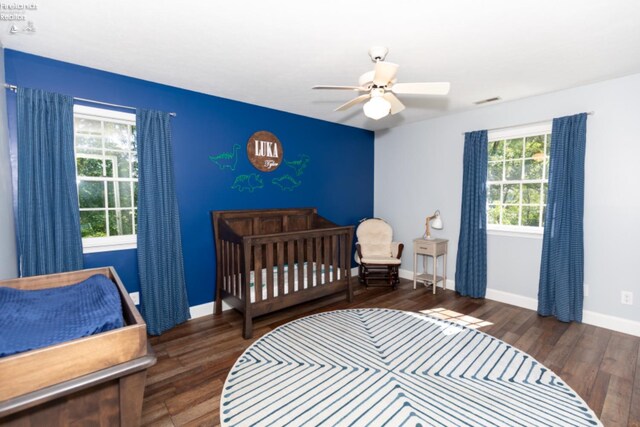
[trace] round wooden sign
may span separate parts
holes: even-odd
[[[266,131],[257,131],[249,139],[247,143],[247,156],[249,160],[256,169],[265,172],[271,172],[275,170],[281,165],[283,157],[283,150],[282,145],[276,136],[270,132]]]

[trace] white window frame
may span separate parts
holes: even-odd
[[[121,250],[132,249],[137,249],[137,234],[132,235],[99,237],[87,237],[82,239],[83,247],[83,254]],[[100,108],[96,108],[83,105],[74,105],[74,120],[76,116],[91,117],[102,120],[110,120],[117,122],[136,125],[136,117],[134,113],[130,113]],[[81,157],[87,158],[91,158],[91,154],[81,154]],[[75,150],[75,129],[74,132],[74,158],[77,158]],[[106,210],[101,208],[96,208],[96,210]],[[99,178],[95,181],[101,181]],[[132,193],[132,201],[134,200]]]
[[[534,124],[491,130],[488,133],[488,142],[525,137],[530,136],[551,134],[552,128],[552,121],[547,121]],[[514,237],[522,237],[527,238],[542,239],[544,232],[544,227],[523,226],[495,224],[490,224],[487,220],[487,234],[492,235]],[[513,183],[528,183],[522,179]],[[546,210],[541,214],[546,214]],[[548,175],[546,178],[548,184]],[[521,199],[520,204],[523,204]]]

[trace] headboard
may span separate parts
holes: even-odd
[[[281,209],[239,210],[215,211],[211,212],[215,235],[218,236],[218,230],[219,220],[224,220],[234,232],[240,236],[247,236],[282,233],[287,232],[303,231],[317,228],[336,227],[336,225],[318,215],[316,208],[287,208]]]

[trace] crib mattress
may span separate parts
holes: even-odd
[[[331,265],[327,274],[325,274],[325,265],[320,265],[320,279],[319,284],[317,278],[316,263],[305,263],[301,265],[294,264],[294,278],[292,290],[290,290],[288,269],[289,265],[284,265],[284,295],[299,290],[298,269],[303,268],[303,275],[304,279],[301,288],[305,289],[309,287],[308,278],[308,269],[312,268],[312,281],[311,286],[313,287],[334,281],[340,279],[340,270],[338,269],[335,273]],[[262,280],[261,295],[263,300],[267,299],[267,269],[263,268],[261,272]],[[278,281],[278,269],[275,265],[272,271],[273,277],[273,297],[279,296]],[[256,291],[255,280],[255,271],[251,271],[250,276],[250,280],[251,302],[255,302],[255,295]]]

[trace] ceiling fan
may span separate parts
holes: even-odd
[[[395,94],[437,95],[447,95],[450,88],[450,82],[401,83],[397,83],[396,75],[399,65],[384,61],[389,50],[385,47],[372,47],[369,51],[369,55],[375,64],[374,70],[365,73],[359,77],[358,86],[341,86],[319,85],[313,86],[313,89],[350,90],[366,93],[359,96],[338,107],[333,111],[343,111],[357,104],[367,101],[363,107],[364,114],[371,119],[378,120],[390,114],[397,114],[406,108]]]

